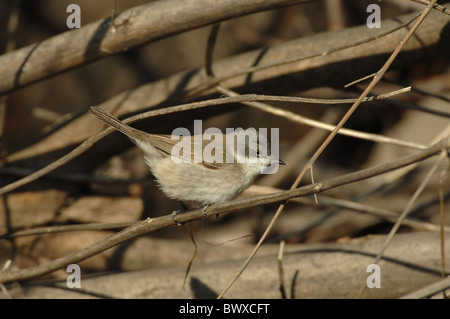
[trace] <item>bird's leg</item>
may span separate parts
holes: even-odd
[[[179,226],[183,225],[182,224],[178,222],[175,218],[177,215],[182,213],[188,210],[187,206],[181,201],[179,201],[180,205],[181,205],[181,209],[173,211],[171,215],[172,218],[175,223]]]
[[[208,204],[204,206],[203,205],[202,211],[202,213],[201,211],[203,217],[205,218],[207,217],[206,213],[206,209],[211,205]]]

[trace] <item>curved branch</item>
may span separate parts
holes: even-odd
[[[32,83],[55,75],[81,65],[115,54],[126,51],[136,46],[186,31],[247,14],[273,9],[296,3],[306,2],[303,0],[249,0],[245,1],[235,0],[221,1],[215,0],[180,1],[175,0],[156,1],[129,9],[115,16],[114,24],[115,28],[111,28],[111,17],[85,25],[79,29],[74,29],[4,55],[0,57],[0,96]]]
[[[364,75],[372,73],[385,62],[386,58],[396,47],[407,31],[399,30],[386,36],[386,30],[395,30],[404,21],[409,21],[418,15],[415,13],[398,17],[396,20],[383,21],[383,32],[371,30],[364,26],[329,32],[291,41],[265,49],[257,50],[237,55],[214,63],[212,67],[216,78],[225,79],[222,86],[235,90],[245,88],[247,92],[262,92],[269,94],[297,91],[320,86],[340,86]],[[181,72],[169,77],[121,93],[102,103],[99,107],[114,113],[118,117],[129,114],[176,103],[189,92],[211,82],[201,68]],[[415,38],[408,42],[403,51],[394,63],[393,68],[412,63],[431,55],[448,55],[450,51],[449,42],[445,40],[447,29],[448,17],[438,12],[431,12],[431,18],[426,20],[416,33]],[[98,121],[93,121],[89,115],[85,114],[39,142],[27,148],[9,156],[8,163],[50,153],[65,147],[81,143],[103,127]],[[215,92],[214,88],[198,94],[204,97]],[[244,69],[253,70],[250,82],[248,74],[242,74]],[[50,156],[41,162],[47,162],[57,159]],[[356,47],[349,47],[348,43],[361,44]],[[259,61],[257,65],[259,71],[254,70],[255,61]],[[288,65],[279,65],[287,61],[291,63]],[[0,66],[0,81],[2,81],[1,74],[2,63]],[[381,34],[385,34],[384,38],[378,38]]]
[[[233,201],[225,203],[208,206],[207,210],[199,209],[191,210],[177,215],[177,222],[169,215],[144,220],[137,223],[80,251],[74,252],[68,255],[38,266],[26,269],[11,271],[0,272],[0,283],[5,283],[29,279],[46,274],[50,273],[69,264],[78,262],[115,246],[125,241],[152,231],[176,225],[177,223],[184,223],[203,218],[203,214],[210,216],[222,213],[235,211],[256,206],[287,201],[291,198],[310,195],[381,174],[403,167],[430,157],[449,147],[450,147],[450,137],[447,137],[428,149],[416,152],[415,154],[398,159],[394,161],[330,179],[317,183],[290,190]]]

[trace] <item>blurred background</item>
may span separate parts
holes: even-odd
[[[114,133],[103,143],[94,146],[83,162],[62,168],[59,175],[43,178],[4,196],[0,210],[0,234],[44,226],[96,223],[129,222],[170,214],[179,204],[168,199],[159,191],[146,167],[140,152],[124,137]],[[84,114],[91,105],[98,105],[122,92],[190,70],[203,67],[210,25],[149,43],[77,68],[14,91],[5,98],[5,104],[2,152],[4,158],[26,148],[55,130],[62,121]],[[446,128],[450,111],[449,54],[394,67],[376,88],[375,92],[388,92],[411,84],[413,91],[393,98],[396,102],[373,102],[362,105],[345,126],[352,129],[394,137],[427,145]],[[214,52],[215,61],[319,34],[364,25],[368,15],[365,8],[374,1],[348,0],[324,0],[305,3],[235,18],[221,24]],[[261,176],[256,185],[288,189],[308,159],[326,137],[325,131],[303,125],[250,108],[236,106],[215,111],[200,111],[174,118],[164,117],[142,124],[141,128],[153,132],[170,132],[179,125],[189,127],[195,117],[205,119],[204,127],[280,127],[280,157],[288,164],[275,175]],[[392,223],[375,216],[328,204],[324,199],[317,206],[312,198],[288,204],[266,243],[277,243],[284,239],[288,244],[330,242],[372,234],[385,234],[391,229]],[[111,16],[114,0],[52,0],[14,1],[0,0],[0,52],[7,50],[9,21],[12,11],[18,15],[17,29],[10,40],[16,49],[39,42],[66,31],[67,5],[77,3],[81,8],[81,26]],[[81,263],[84,271],[126,270],[173,265],[187,265],[193,250],[188,234],[182,227],[172,227],[128,242]],[[257,243],[278,205],[267,205],[236,214],[223,215],[189,224],[200,244],[198,261],[232,258],[235,247]],[[1,261],[11,257],[19,268],[37,265],[85,247],[111,234],[114,230],[102,231],[98,230],[22,237],[0,240]],[[338,135],[314,165],[314,181],[320,181],[398,158],[411,151]],[[428,160],[413,172],[378,190],[386,181],[382,176],[325,192],[324,196],[362,203],[400,213],[434,161]],[[28,156],[4,165],[0,173],[0,185],[4,186],[47,164],[77,145],[66,146],[49,158]],[[328,123],[337,123],[350,105],[301,104],[269,103],[285,110]],[[282,94],[315,98],[356,98],[367,82],[345,89],[324,80],[323,84],[303,89],[299,82],[294,90]],[[415,208],[414,217],[428,222],[439,223],[439,181],[437,175]],[[423,9],[423,5],[410,1],[385,1],[379,2],[382,19],[390,19]],[[118,0],[116,9],[118,13],[150,1]],[[408,109],[404,105],[416,105],[443,112],[432,114]],[[240,93],[274,94],[268,84],[265,91],[247,91],[240,89]],[[242,196],[259,194],[265,190],[255,188]],[[95,177],[108,177],[119,181],[103,182]],[[401,227],[402,233],[415,231],[410,227]],[[84,134],[84,128],[80,127],[72,135]],[[66,277],[66,272],[62,271],[50,275]],[[301,184],[309,184],[311,180],[308,174]],[[448,180],[444,190],[448,196]],[[450,221],[447,213],[446,224]]]

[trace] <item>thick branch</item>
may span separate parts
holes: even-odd
[[[304,2],[300,0],[249,0],[245,1],[235,0],[224,1],[214,0],[180,1],[176,0],[168,0],[164,1],[156,1],[143,5],[135,7],[116,15],[114,23],[116,27],[111,29],[111,19],[108,18],[88,24],[82,28],[66,32],[15,51],[0,57],[0,95],[12,92],[13,90],[107,56],[126,51],[139,45],[186,31],[247,14],[276,8],[295,3]]]
[[[286,201],[291,198],[303,196],[321,192],[340,186],[365,179],[397,169],[428,158],[445,149],[450,147],[450,136],[435,145],[425,150],[417,152],[412,155],[390,162],[314,184],[286,191],[218,204],[209,206],[204,213],[202,209],[191,210],[176,216],[177,222],[183,223],[203,218],[203,213],[209,216],[267,204]],[[144,220],[126,229],[80,251],[75,252],[67,256],[59,258],[48,263],[33,268],[0,273],[0,283],[6,283],[21,280],[29,279],[52,272],[69,264],[78,262],[108,249],[128,240],[152,231],[172,226],[176,224],[171,215],[167,215],[160,217]]]
[[[295,40],[266,49],[257,50],[232,57],[213,64],[213,68],[216,78],[228,78],[222,85],[228,88],[236,89],[245,87],[247,92],[263,92],[267,94],[291,92],[321,86],[339,86],[376,71],[385,62],[387,57],[396,47],[408,30],[402,30],[376,40],[354,47],[342,49],[350,44],[359,42],[396,28],[402,22],[410,20],[418,14],[404,15],[395,20],[383,21],[381,31],[370,29],[364,26],[320,34],[311,37]],[[172,104],[188,92],[209,82],[208,76],[199,69],[182,72],[167,78],[141,86],[133,90],[123,92],[98,106],[119,116],[166,104]],[[448,55],[450,51],[450,42],[445,40],[448,36],[448,17],[442,13],[432,12],[430,18],[425,21],[394,62],[392,68],[416,62],[430,55]],[[103,128],[102,124],[86,114],[33,146],[10,156],[8,161],[16,161],[48,153],[72,145],[81,143],[95,132]],[[257,66],[273,65],[291,59],[302,60],[252,73],[250,82],[248,76],[241,72],[248,68],[252,69],[257,61]],[[242,74],[236,78],[229,78],[235,74]],[[183,123],[172,121],[176,125],[183,125]],[[202,92],[203,96],[214,91]],[[158,123],[152,122],[153,127],[157,127]],[[57,158],[53,157],[46,160],[52,161]],[[334,52],[338,48],[343,48]]]
[[[203,255],[216,255],[214,261],[203,262],[197,259],[193,264],[189,278],[190,283],[182,287],[183,277],[186,266],[172,267],[163,267],[143,270],[82,277],[82,289],[67,289],[66,282],[61,280],[53,283],[37,283],[23,284],[17,289],[10,289],[12,298],[93,298],[101,296],[112,298],[157,298],[180,299],[179,304],[186,304],[186,299],[209,299],[217,297],[218,289],[226,285],[229,275],[230,269],[238,269],[242,259],[252,247],[244,244],[233,247],[233,255],[216,247],[210,249],[202,248]],[[371,235],[366,237],[331,243],[297,244],[286,245],[283,257],[283,270],[287,289],[291,288],[297,298],[354,298],[361,282],[365,282],[371,273],[365,271],[385,238],[381,235]],[[450,286],[450,277],[440,281],[438,240],[435,233],[423,233],[397,234],[389,250],[389,254],[380,262],[381,272],[381,288],[369,289],[364,298],[377,299],[396,298],[402,296],[406,298],[424,298]],[[230,299],[266,299],[280,298],[276,249],[276,245],[266,245],[264,253],[258,254],[250,265],[245,277],[227,293]],[[426,291],[412,292],[426,285]],[[446,239],[446,245],[450,245],[450,239]],[[221,260],[216,260],[219,253]],[[179,307],[174,307],[178,313]]]

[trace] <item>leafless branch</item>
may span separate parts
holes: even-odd
[[[397,169],[428,158],[450,147],[450,136],[435,145],[425,150],[419,151],[412,155],[387,163],[378,165],[373,167],[337,177],[313,184],[277,193],[236,200],[230,202],[208,206],[206,210],[201,209],[190,210],[177,215],[177,223],[184,223],[203,218],[203,214],[210,216],[227,212],[237,211],[246,208],[254,207],[271,203],[285,202],[291,198],[314,194],[328,190],[333,188],[365,179]],[[26,269],[10,271],[0,273],[0,283],[6,283],[10,282],[30,279],[39,276],[50,273],[69,264],[78,262],[115,246],[125,241],[155,230],[177,225],[170,214],[164,216],[141,221],[80,251],[75,252],[42,265]]]
[[[446,289],[450,288],[450,276],[448,276],[444,279],[440,280],[425,287],[423,287],[415,291],[405,295],[400,298],[402,299],[417,299],[426,298],[436,294]]]
[[[433,9],[440,11],[446,14],[450,15],[450,10],[438,4],[435,4],[433,7]],[[412,0],[412,1],[425,5],[425,6],[429,4],[430,2],[426,0]]]
[[[345,114],[335,128],[320,146],[308,161],[291,187],[292,190],[297,187],[302,179],[307,170],[311,169],[312,166],[338,132],[356,110],[363,100],[371,91],[380,80],[408,41],[431,11],[433,6],[437,0],[432,0],[409,31],[403,38],[385,63],[376,74],[373,79],[358,99]],[[246,268],[262,244],[286,205],[286,203],[282,203],[274,215],[271,221],[250,255],[228,285],[223,289],[218,298],[221,298],[239,277]]]
[[[255,101],[272,101],[320,103],[347,103],[354,100],[350,99],[342,100],[337,99],[333,100],[321,100],[297,97],[263,96],[253,94],[245,95],[216,99],[189,103],[157,110],[150,111],[133,116],[123,122],[129,124],[146,118],[190,110],[227,104],[238,103],[243,103]],[[16,189],[36,180],[62,166],[91,148],[97,141],[114,131],[111,127],[89,138],[80,145],[67,154],[43,168],[21,179],[0,188],[0,195],[4,194]],[[404,146],[419,148],[424,148],[413,143],[400,142],[396,142]],[[15,159],[10,156],[4,161],[7,162]],[[366,101],[372,100],[374,98],[368,98]]]
[[[433,166],[408,202],[406,206],[400,215],[398,219],[392,228],[383,245],[373,262],[373,264],[378,264],[382,257],[401,225],[403,221],[411,211],[412,206],[423,191],[430,181],[432,176],[434,175],[442,161],[446,156],[446,152],[442,152],[439,159]],[[366,287],[365,281],[358,294],[358,297],[361,297]]]
[[[83,28],[72,30],[12,52],[0,57],[0,95],[6,94],[24,86],[107,56],[123,52],[137,46],[179,33],[243,15],[272,9],[303,2],[302,0],[273,0],[261,1],[251,0],[243,2],[238,0],[222,1],[203,0],[192,2],[180,2],[175,0],[156,1],[135,7],[116,15],[114,20],[116,28],[111,28],[111,17],[85,25]]]
[[[402,37],[403,31],[398,30],[399,22],[393,20],[383,21],[383,26],[390,31],[397,29],[397,31],[388,35],[376,34],[365,26],[342,30],[337,32],[321,34],[303,39],[295,40],[265,49],[263,57],[257,66],[258,72],[252,68],[261,55],[261,50],[253,51],[213,63],[215,77],[220,80],[222,86],[235,90],[244,86],[250,91],[261,89],[271,80],[271,92],[283,92],[321,86],[325,84],[329,86],[338,86],[375,71],[373,66],[383,63],[383,57],[395,48]],[[98,106],[109,111],[117,110],[116,116],[140,112],[157,106],[178,103],[177,99],[185,98],[188,94],[202,87],[213,87],[214,85],[201,69],[180,72],[168,78],[144,85],[131,91],[123,92]],[[49,153],[63,146],[80,144],[102,126],[91,122],[89,115],[84,115],[33,146],[15,153],[8,158],[8,162],[16,161]],[[440,45],[442,40],[441,35],[447,22],[446,16],[435,12],[432,19],[428,19],[416,34],[421,41],[408,41],[404,55],[400,55],[396,61],[399,66],[432,54],[436,56],[448,54],[450,47]],[[398,17],[398,20],[410,23],[417,13]],[[208,90],[203,89],[195,97],[205,96],[214,93],[214,89]],[[365,44],[357,47],[348,47],[348,42]],[[280,56],[285,57],[291,56],[296,58],[280,60]],[[254,72],[248,84],[248,72]],[[401,27],[408,25],[400,22]],[[75,130],[80,134],[72,134]],[[91,130],[86,130],[87,125]]]

